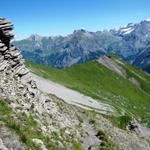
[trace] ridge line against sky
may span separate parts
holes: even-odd
[[[125,25],[131,22],[133,23],[137,23],[150,17],[150,10],[149,8],[150,4],[150,0],[21,0],[5,1],[1,0],[1,4],[0,15],[2,17],[6,17],[14,23],[15,27],[14,31],[17,36],[17,39],[22,39],[36,33],[37,34],[45,36],[49,36],[66,35],[71,33],[77,29],[83,29],[94,32],[106,29],[107,30],[120,27]]]

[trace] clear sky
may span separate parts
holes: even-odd
[[[24,38],[32,34],[36,33],[42,35],[50,36],[61,35],[65,35],[73,32],[73,30],[83,28],[90,31],[94,31],[114,28],[125,25],[131,22],[136,23],[141,21],[150,17],[150,0],[0,0],[0,6],[1,4],[0,13],[1,17],[5,17],[11,20],[15,25],[15,33],[19,39]]]

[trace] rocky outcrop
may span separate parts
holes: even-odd
[[[18,49],[13,45],[10,42],[14,35],[11,33],[9,32],[13,29],[13,25],[8,21],[3,18],[0,18],[0,61],[0,81],[1,91],[1,97],[7,99],[9,99],[17,98],[17,96],[15,92],[17,92],[20,88],[20,96],[24,94],[27,97],[28,94],[28,98],[33,98],[35,95],[36,94],[32,92],[35,91],[32,89],[36,89],[36,86],[34,82],[30,77],[28,69],[24,66],[24,62],[20,53],[20,50]],[[16,89],[11,88],[11,86],[14,86],[13,82],[17,82],[14,88]],[[21,89],[27,89],[24,91],[26,92],[21,91]],[[9,83],[9,80],[11,80],[11,83]],[[9,94],[10,95],[12,96],[11,98],[10,98]],[[6,85],[9,84],[11,85]],[[12,95],[14,95],[14,98],[13,96]]]
[[[9,129],[4,126],[4,124],[0,124],[0,150],[12,150],[10,149],[19,150],[24,150],[26,149],[24,144],[20,141],[19,137],[14,134],[16,133],[12,133]]]
[[[0,33],[1,39],[4,44],[8,47],[9,47],[10,40],[15,36],[10,32],[13,28],[13,27],[12,23],[4,18],[0,18],[0,30],[1,28]]]

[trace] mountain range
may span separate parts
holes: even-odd
[[[29,38],[18,41],[14,41],[13,44],[20,48],[25,59],[32,61],[36,63],[54,67],[59,68],[65,68],[70,66],[74,64],[87,62],[87,61],[96,59],[106,54],[111,53],[119,56],[126,61],[139,67],[148,72],[150,72],[150,57],[149,53],[150,41],[150,19],[148,19],[136,24],[129,23],[129,24],[125,26],[118,29],[119,30],[113,29],[108,31],[104,31],[90,32],[82,29],[80,30],[75,30],[72,34],[65,36],[48,37],[44,37],[37,35],[31,35]]]

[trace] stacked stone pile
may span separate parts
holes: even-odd
[[[13,71],[13,72],[15,71],[18,76],[22,76],[27,74],[28,72],[28,70],[23,66],[23,62],[22,57],[20,54],[19,48],[18,50],[15,46],[14,46],[10,44],[11,38],[12,40],[14,36],[11,32],[13,28],[13,27],[12,23],[7,20],[3,18],[0,18],[0,71],[4,71],[8,72]]]
[[[9,43],[12,38],[13,40],[14,34],[11,33],[11,31],[13,28],[13,24],[9,21],[4,18],[0,18],[0,34],[2,42],[6,44],[5,45],[9,46]]]
[[[49,97],[49,95],[43,93],[38,89],[36,84],[34,80],[32,79],[32,75],[29,71],[24,64],[24,61],[20,52],[20,50],[10,43],[14,36],[11,32],[13,28],[13,26],[11,22],[3,18],[0,18],[0,99],[6,99],[10,101],[10,104],[13,109],[17,112],[24,112],[28,114],[32,112],[37,112],[37,115],[40,119],[41,121],[42,115],[39,114],[45,113],[52,114],[56,119],[61,126],[68,126],[72,125],[71,122],[72,118],[69,120],[65,119],[65,114],[64,116],[62,112],[60,112],[58,107],[54,101]],[[49,118],[47,118],[50,125],[53,120]]]

